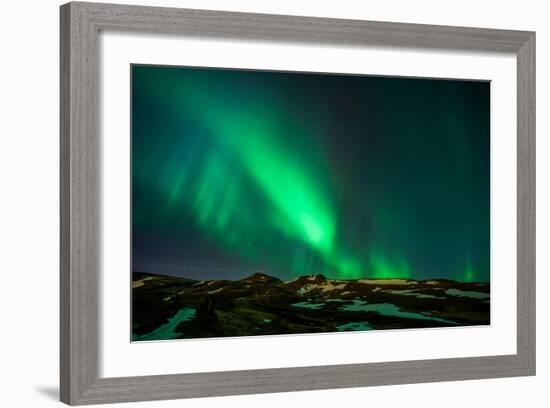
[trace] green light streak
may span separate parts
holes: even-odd
[[[224,100],[211,98],[208,87],[197,85],[196,81],[179,79],[170,83],[170,90],[160,86],[146,90],[161,105],[166,98],[162,93],[169,93],[178,100],[178,104],[166,104],[162,109],[171,110],[176,116],[181,114],[179,107],[185,107],[193,118],[206,130],[204,152],[186,160],[176,159],[164,163],[170,176],[165,177],[169,206],[175,207],[183,205],[193,211],[196,221],[212,239],[232,251],[238,251],[247,258],[254,258],[254,247],[246,244],[250,237],[261,240],[265,230],[278,231],[288,238],[297,239],[303,242],[329,266],[328,273],[336,273],[348,277],[358,277],[361,272],[360,261],[351,255],[341,256],[342,249],[336,245],[337,217],[326,186],[322,184],[323,173],[314,157],[295,157],[292,140],[298,138],[314,140],[316,135],[307,132],[292,115],[285,113],[282,106],[273,105],[269,111],[256,106],[236,107]],[[242,215],[256,212],[243,201],[247,194],[242,185],[252,181],[259,195],[267,202],[268,213],[260,222]],[[293,263],[296,274],[319,272],[319,267],[297,258]],[[189,175],[189,160],[195,161],[194,176]],[[235,167],[240,171],[235,174]],[[164,81],[170,82],[165,76]]]
[[[274,85],[258,82],[249,86],[242,76],[225,72],[227,81],[220,81],[209,71],[143,67],[134,67],[133,92],[148,103],[139,109],[147,123],[149,111],[161,112],[170,124],[167,128],[159,120],[145,130],[139,117],[133,117],[133,136],[140,132],[140,142],[133,147],[133,185],[143,188],[165,213],[149,214],[145,205],[133,212],[133,227],[148,229],[147,223],[171,225],[175,214],[181,214],[182,223],[189,222],[220,250],[242,260],[273,265],[295,276],[319,273],[338,279],[379,278],[408,278],[419,275],[417,248],[408,244],[417,239],[428,242],[421,248],[431,248],[433,238],[415,225],[414,208],[431,208],[426,191],[434,191],[433,181],[425,176],[439,167],[424,159],[425,149],[409,155],[406,148],[391,153],[403,156],[393,162],[407,169],[388,176],[365,166],[355,172],[339,173],[345,149],[328,160],[323,151],[323,117],[314,110],[289,105],[279,93],[273,91]],[[476,271],[469,255],[464,269],[461,261],[454,262],[441,275],[470,282],[485,271],[485,263],[476,263]],[[427,168],[417,178],[424,194],[416,194],[416,184],[405,182],[408,169],[422,168],[422,162]],[[427,229],[438,231],[437,224],[447,216],[447,208],[437,202],[433,209],[440,212]],[[444,191],[450,176],[444,173],[436,184]],[[409,127],[397,128],[395,133],[408,132]],[[414,252],[414,264],[404,254]],[[397,189],[408,194],[391,195]],[[413,165],[406,161],[410,157],[414,158]],[[150,144],[148,138],[158,138]],[[431,156],[440,157],[436,150]]]
[[[384,254],[377,252],[372,252],[369,256],[369,262],[372,272],[369,277],[386,279],[389,278],[410,278],[411,274],[410,268],[406,260],[400,257],[396,257],[396,261],[390,261]]]
[[[325,256],[331,253],[334,243],[336,218],[328,197],[317,184],[312,174],[316,170],[307,168],[299,161],[292,160],[292,148],[278,142],[277,135],[271,130],[273,126],[266,120],[252,119],[247,115],[233,112],[227,119],[233,126],[225,126],[215,129],[214,133],[224,140],[239,158],[249,175],[278,212],[284,219],[283,223],[275,223],[273,226],[286,233],[302,240]]]
[[[471,258],[472,257],[468,256],[466,264],[466,269],[465,267],[463,278],[462,280],[465,282],[473,282],[475,273],[472,264]]]

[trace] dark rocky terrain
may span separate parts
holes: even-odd
[[[132,285],[133,341],[173,339],[330,332],[347,331],[488,325],[490,321],[490,286],[486,283],[468,283],[437,279],[421,281],[398,279],[330,280],[321,275],[305,276],[286,282],[265,274],[257,273],[237,281],[220,280],[198,281],[182,278],[134,272]]]

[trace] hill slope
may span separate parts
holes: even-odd
[[[287,282],[262,273],[256,273],[239,281],[217,280],[203,281],[134,272],[132,284],[132,324],[134,341],[189,338],[217,337],[369,330],[486,325],[490,323],[490,285],[485,283],[467,283],[444,280],[421,281],[398,279],[332,280],[321,275],[303,276]]]

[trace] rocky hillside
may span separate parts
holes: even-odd
[[[486,325],[490,324],[490,286],[486,283],[468,283],[445,280],[367,279],[355,280],[333,280],[321,275],[302,276],[287,282],[259,272],[238,281],[220,280],[197,281],[181,278],[134,272],[132,284],[133,341],[194,338],[329,332],[345,331]]]

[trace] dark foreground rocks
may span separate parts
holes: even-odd
[[[286,282],[265,274],[257,273],[237,281],[219,280],[203,281],[134,272],[132,286],[132,324],[134,341],[175,339],[330,332],[486,325],[490,324],[490,287],[488,283],[468,283],[445,280],[428,280],[422,281],[398,279],[331,280],[321,275],[305,276]]]

